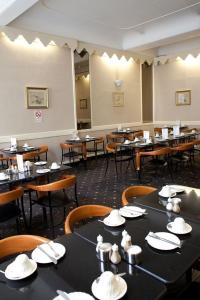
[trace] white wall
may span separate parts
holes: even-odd
[[[0,124],[0,136],[38,132],[44,132],[74,128],[74,110],[72,89],[71,60],[70,50],[66,48],[61,48],[54,46],[42,47],[13,43],[3,36],[0,40],[0,109],[1,113]],[[25,90],[26,86],[41,87],[49,87],[49,108],[43,110],[43,120],[40,124],[35,122],[32,109],[26,109],[26,103]]]
[[[104,58],[96,55],[92,55],[90,59],[91,88],[92,116],[92,125],[95,126],[124,123],[141,122],[141,115],[140,70],[140,65],[136,63],[131,61],[127,62],[119,62],[116,58],[111,59],[104,57]],[[124,101],[125,103],[123,107],[112,107],[112,93],[117,91],[124,92]],[[123,81],[122,87],[119,89],[115,87],[114,82],[117,79],[122,79]]]
[[[154,69],[154,121],[167,121],[180,120],[184,123],[193,125],[198,124],[200,120],[199,112],[200,106],[199,102],[200,88],[200,60],[190,58],[185,61],[181,60],[170,63],[163,65],[155,66]],[[177,106],[175,104],[175,92],[178,90],[187,90],[187,89],[191,90],[192,95],[191,98],[191,105]]]

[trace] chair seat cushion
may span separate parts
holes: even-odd
[[[13,203],[11,203],[1,206],[0,207],[0,222],[3,222],[15,217],[18,217],[21,213],[20,209],[17,205]]]

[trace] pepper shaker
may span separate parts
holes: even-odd
[[[97,236],[97,243],[96,250],[97,254],[99,251],[99,247],[103,242],[103,237],[100,235]]]
[[[110,259],[113,264],[117,264],[121,262],[121,257],[118,250],[119,250],[118,245],[114,244],[112,247],[112,253]]]

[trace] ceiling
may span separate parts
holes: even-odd
[[[159,47],[179,41],[183,41],[192,37],[200,36],[200,1],[192,0],[97,0],[32,0],[0,0],[0,26],[9,25],[19,28],[27,29],[76,39],[82,41],[119,49],[135,51],[142,51]],[[1,10],[4,4],[4,11]]]

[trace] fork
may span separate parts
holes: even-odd
[[[55,257],[59,257],[60,255],[59,254],[54,248],[51,244],[54,242],[52,241],[48,242],[47,243],[47,244],[52,251],[54,253]]]
[[[148,236],[150,236],[151,237],[162,241],[175,246],[179,248],[181,248],[182,244],[180,241],[180,244],[176,244],[178,243],[172,241],[165,238],[163,238],[159,236],[155,233],[151,232],[149,232]]]

